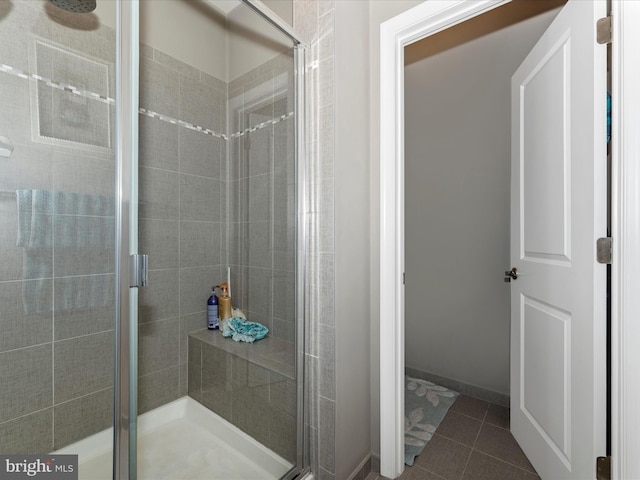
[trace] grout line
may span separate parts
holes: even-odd
[[[54,404],[53,407],[57,407],[88,397],[92,395],[110,390],[113,390],[114,386],[112,385],[107,387],[103,388],[75,397],[69,399],[64,401],[57,404]]]
[[[81,338],[112,332],[115,330],[111,329],[108,329],[106,330],[102,330],[85,334],[62,338],[58,339],[54,339],[51,341],[20,347],[0,352],[0,355],[7,353],[19,351],[47,345],[52,345],[52,355],[54,355],[53,346],[57,343],[65,342]],[[52,376],[54,371],[54,367],[52,363]]]
[[[422,466],[418,465],[414,463],[414,465],[410,467],[405,468],[405,470],[410,469],[416,469],[421,470],[438,479],[445,480],[447,480],[445,478],[441,476]],[[380,476],[379,479],[383,479],[385,477]]]
[[[471,458],[472,457],[474,452],[474,448],[472,446],[469,450],[469,455],[466,461],[460,477],[460,479],[463,479],[465,475],[470,462]]]
[[[442,434],[437,433],[437,429],[433,436],[437,436],[447,440],[448,441],[452,442],[467,449],[472,449],[472,447],[467,444],[462,443],[459,441],[446,436]]]
[[[467,414],[467,413],[457,410],[451,410],[458,414],[462,415],[466,417],[482,423],[484,423],[483,416],[483,418],[479,418],[475,416]]]
[[[178,363],[167,366],[151,372],[146,373],[143,375],[139,375],[138,377],[138,381],[143,378],[160,373],[160,372],[164,372],[171,369],[178,369],[178,375],[179,373],[179,368],[181,364],[180,365],[179,360],[178,358]],[[185,364],[188,364],[188,360],[187,363]]]
[[[507,465],[518,469],[531,475],[538,476],[537,472],[532,472],[531,470],[525,469],[519,466],[509,462],[503,459],[499,458],[487,453],[480,450],[476,450],[474,449],[477,453],[488,457],[492,459]]]
[[[483,418],[480,422],[480,428],[479,428],[473,443],[471,447],[470,454],[464,467],[461,478],[464,478],[464,476],[470,463],[471,458],[476,450],[476,447],[480,433],[485,422],[488,410],[488,406],[483,417]]]
[[[57,322],[56,313],[56,276],[57,272],[56,265],[56,228],[60,222],[60,217],[54,215],[51,218],[51,234],[52,238],[51,259],[51,292],[52,296],[51,301],[51,376],[51,400],[52,404],[51,425],[51,436],[52,448],[56,445],[55,424],[55,411],[56,397],[55,393],[56,389],[56,380],[55,376],[56,370],[56,357],[55,353],[56,347],[56,326]],[[51,165],[51,179],[55,178],[55,169],[53,163]],[[55,181],[52,181],[52,186],[56,189]],[[55,204],[54,202],[54,214],[55,212]],[[115,281],[115,271],[114,273],[114,283]],[[115,210],[114,212],[114,220],[115,218]]]
[[[0,352],[0,356],[1,356],[7,353],[15,352],[32,348],[53,344],[55,342],[53,341],[46,341],[48,342],[44,342],[31,345],[28,345],[7,350],[4,350]]]
[[[472,447],[470,447],[456,440],[441,434],[438,434],[437,429],[434,434],[442,437],[461,446],[465,447],[471,451],[463,470],[461,478],[464,478],[472,456],[474,452],[488,457],[505,465],[513,467],[521,471],[534,476],[538,476],[537,472],[526,469],[520,466],[477,449],[477,444],[482,428],[485,424],[502,430],[506,430],[510,435],[510,430],[487,422],[488,411],[491,405],[497,405],[487,401],[488,405],[483,416],[482,420],[457,410],[449,410],[447,415],[451,412],[455,412],[477,421],[480,421],[480,426]],[[436,475],[426,468],[418,465],[413,465],[431,474]]]
[[[52,405],[32,411],[16,417],[13,417],[5,421],[1,422],[0,423],[0,427],[3,426],[7,425],[7,424],[30,416],[36,414],[50,410],[52,411],[52,422],[53,420],[53,413],[54,405]]]
[[[84,278],[93,277],[108,276],[112,276],[115,274],[112,272],[103,272],[105,273],[84,274],[72,275],[58,276],[56,277],[54,276],[38,277],[22,279],[6,280],[1,280],[0,285],[6,284],[17,283],[25,283],[43,280],[56,280],[63,279]]]

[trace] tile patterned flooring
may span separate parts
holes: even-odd
[[[406,466],[399,480],[541,480],[509,431],[509,409],[462,395],[460,395],[438,427],[433,437],[411,467]],[[371,474],[366,480],[384,480],[384,477]]]

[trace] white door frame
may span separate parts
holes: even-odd
[[[380,291],[387,293],[380,296],[380,355],[380,436],[381,474],[389,478],[397,478],[404,469],[404,236],[404,49],[407,45],[506,3],[511,0],[429,0],[381,24],[380,35]],[[612,104],[613,120],[612,229],[613,243],[612,318],[612,471],[614,479],[640,478],[640,457],[636,453],[640,444],[640,376],[636,373],[640,360],[640,218],[640,136],[636,134],[640,128],[640,62],[634,61],[640,41],[640,2],[612,0],[613,28]]]

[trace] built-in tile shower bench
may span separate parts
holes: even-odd
[[[270,335],[252,344],[236,342],[229,338],[224,338],[219,331],[199,330],[189,334],[188,353],[188,394],[193,398],[254,438],[290,462],[295,462],[296,442],[296,421],[295,344]]]

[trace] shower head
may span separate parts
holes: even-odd
[[[75,13],[88,13],[93,11],[96,7],[96,0],[49,0],[52,4],[64,10]]]

